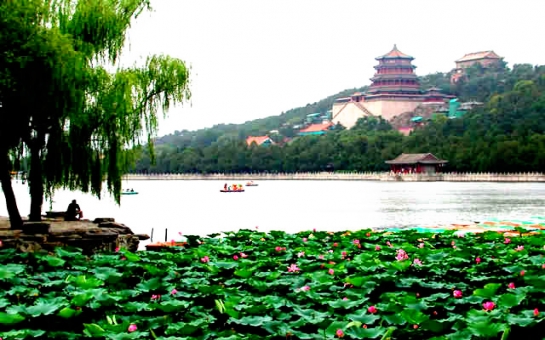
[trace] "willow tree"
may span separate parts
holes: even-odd
[[[108,181],[107,188],[119,204],[122,175],[128,163],[129,149],[146,142],[153,154],[151,139],[156,135],[159,112],[166,112],[173,105],[189,98],[188,82],[189,72],[183,61],[166,56],[149,56],[144,65],[119,69],[115,72],[108,72],[105,68],[115,66],[126,39],[126,33],[133,19],[143,11],[150,9],[149,2],[144,0],[42,0],[41,20],[37,25],[51,36],[62,42],[64,60],[50,58],[50,65],[53,72],[50,81],[41,83],[42,92],[48,97],[30,111],[29,124],[29,133],[22,134],[21,139],[30,154],[29,182],[31,198],[31,220],[40,220],[44,195],[60,187],[90,192],[100,197],[104,180]],[[62,39],[70,42],[68,48]]]

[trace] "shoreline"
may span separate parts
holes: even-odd
[[[374,181],[397,182],[509,182],[513,183],[522,182],[545,183],[545,174],[541,173],[455,173],[431,174],[410,174],[396,175],[389,172],[337,173],[320,172],[318,173],[289,173],[267,174],[260,173],[256,174],[128,174],[123,176],[123,180],[213,180],[224,181],[231,180],[242,181],[293,180],[303,180],[326,181],[334,180],[345,181]]]

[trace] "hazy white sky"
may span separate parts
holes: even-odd
[[[542,37],[545,32],[545,0],[533,0],[304,0],[152,0],[154,11],[141,16],[129,32],[130,42],[124,55],[124,62],[131,62],[152,54],[167,54],[185,61],[192,67],[192,102],[170,110],[168,118],[161,123],[160,135],[183,129],[193,130],[221,123],[241,123],[248,120],[279,114],[290,109],[312,103],[345,89],[367,85],[374,72],[375,57],[387,53],[395,43],[401,51],[413,56],[417,74],[422,75],[439,71],[445,72],[454,67],[454,61],[467,53],[491,49],[506,59],[510,66],[516,63],[544,64],[545,48]]]

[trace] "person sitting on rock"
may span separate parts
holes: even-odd
[[[83,216],[83,214],[81,210],[79,205],[77,204],[76,200],[72,200],[72,201],[69,205],[65,214],[65,221],[73,221],[80,220]]]

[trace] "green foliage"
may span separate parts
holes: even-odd
[[[437,234],[409,232],[385,233],[368,230],[330,233],[318,231],[293,234],[244,230],[202,239],[199,244],[168,248],[160,252],[131,253],[122,249],[118,253],[84,256],[76,249],[57,249],[55,254],[24,254],[9,250],[0,251],[0,285],[5,293],[0,300],[0,337],[23,339],[42,337],[50,339],[78,339],[91,336],[109,339],[134,339],[149,338],[234,339],[335,338],[341,329],[345,339],[376,339],[380,338],[423,339],[512,338],[541,334],[544,330],[543,311],[535,310],[545,303],[543,272],[545,264],[545,234],[511,238],[510,243],[496,232],[458,237],[450,233]]]
[[[336,170],[361,171],[381,171],[389,169],[383,162],[404,152],[409,153],[431,152],[449,161],[447,171],[500,172],[542,171],[545,164],[545,71],[544,66],[515,65],[511,71],[501,66],[495,69],[485,70],[478,67],[468,70],[470,76],[451,87],[450,92],[459,93],[461,100],[474,100],[486,102],[485,106],[469,112],[462,118],[450,120],[439,115],[409,136],[403,136],[382,120],[366,118],[360,119],[352,129],[335,128],[325,136],[313,136],[299,137],[284,145],[269,147],[247,147],[242,140],[249,134],[255,135],[264,134],[272,128],[278,128],[279,120],[284,116],[249,122],[239,126],[233,125],[228,127],[238,132],[238,137],[231,134],[225,125],[193,132],[183,131],[174,135],[162,137],[156,141],[157,161],[155,165],[146,153],[142,153],[133,170],[139,172],[205,173],[216,172],[266,172],[322,171],[332,167]],[[449,74],[438,73],[422,77],[423,88],[434,85],[446,89],[451,86]],[[294,110],[305,114],[316,109],[308,110],[304,107]],[[231,143],[227,144],[222,141],[228,136]],[[266,126],[261,125],[264,121],[273,123]]]

